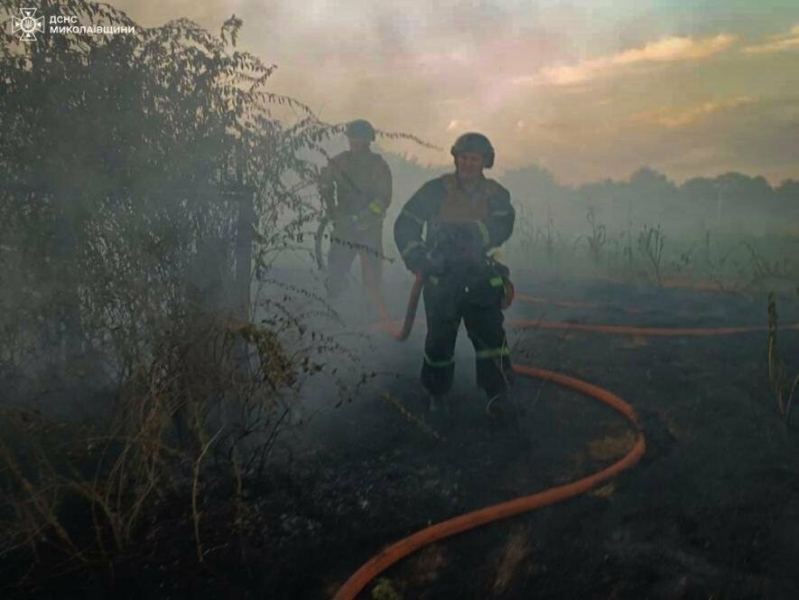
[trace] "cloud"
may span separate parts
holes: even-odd
[[[786,53],[799,35],[795,9],[763,13],[755,24],[749,10],[743,14],[719,6],[678,9],[677,4],[691,5],[687,0],[667,3],[635,0],[616,0],[593,3],[558,0],[373,0],[289,2],[285,0],[108,0],[148,27],[185,14],[213,32],[233,13],[245,20],[238,46],[280,66],[271,82],[271,90],[306,101],[327,122],[341,122],[363,116],[383,130],[410,132],[446,150],[460,133],[471,130],[485,131],[499,151],[497,170],[528,165],[533,159],[548,165],[564,182],[575,183],[607,177],[625,178],[641,163],[667,168],[671,176],[691,176],[722,168],[755,169],[796,178],[795,152],[790,152],[799,118],[799,102],[769,106],[799,86],[799,73]],[[431,151],[410,142],[380,140],[386,150],[406,152],[423,163],[452,164],[447,151]],[[772,26],[780,35],[747,38],[753,31]]]
[[[795,49],[799,49],[799,25],[795,25],[788,34],[771,37],[771,41],[747,46],[741,50],[746,54],[767,54],[785,51]]]
[[[191,19],[217,32],[223,21],[235,13],[240,16],[248,4],[248,0],[206,0],[200,3],[193,0],[171,0],[167,3],[162,0],[109,0],[109,4],[124,11],[135,21],[140,25],[147,27],[159,26],[172,19],[183,17]],[[262,18],[269,18],[276,12],[272,6],[262,6],[261,11]]]
[[[662,107],[633,115],[630,120],[644,122],[673,129],[691,126],[703,120],[712,114],[750,104],[754,102],[751,98],[743,96],[724,101],[712,101],[700,103],[685,107]]]
[[[629,49],[613,55],[587,60],[575,65],[545,67],[532,77],[520,77],[515,79],[515,83],[527,83],[548,84],[557,86],[581,83],[602,76],[608,76],[628,69],[633,66],[694,60],[698,60],[724,51],[731,47],[737,38],[733,35],[721,34],[716,36],[699,40],[686,37],[669,37],[647,44],[640,48]]]

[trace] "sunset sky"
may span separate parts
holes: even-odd
[[[465,130],[486,132],[497,147],[497,171],[533,164],[549,168],[562,183],[575,184],[604,178],[625,179],[640,166],[651,166],[679,182],[696,175],[715,175],[731,170],[764,175],[775,185],[787,177],[799,179],[799,3],[795,0],[591,0],[566,2],[551,0],[302,0],[110,0],[143,26],[153,26],[184,16],[217,33],[222,22],[233,14],[245,20],[238,45],[277,66],[271,90],[293,96],[311,106],[323,120],[334,123],[363,116],[380,129],[412,133],[445,149]],[[416,154],[423,163],[449,163],[448,153],[423,150],[409,143],[381,141],[383,149]]]

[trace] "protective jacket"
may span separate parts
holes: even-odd
[[[425,352],[421,375],[422,385],[433,396],[444,394],[452,387],[454,374],[454,348],[462,320],[475,349],[477,383],[490,398],[503,393],[511,383],[510,352],[503,327],[502,305],[507,293],[505,287],[508,271],[487,255],[488,251],[503,244],[512,234],[515,216],[508,191],[495,181],[483,177],[468,189],[461,186],[455,174],[449,174],[427,182],[406,204],[394,224],[395,241],[406,266],[412,271],[425,273],[424,302],[428,330],[425,339]]]
[[[425,258],[432,258],[440,263],[439,274],[457,275],[462,279],[482,276],[491,264],[486,255],[489,250],[501,246],[510,236],[514,228],[515,216],[508,190],[492,179],[481,178],[469,190],[460,185],[456,174],[451,173],[432,180],[423,185],[406,204],[395,222],[394,233],[396,244],[406,266],[412,271],[418,271],[423,265]],[[426,236],[421,235],[426,225]]]
[[[389,166],[380,155],[368,149],[360,152],[345,151],[331,158],[327,166],[322,169],[320,179],[320,192],[330,214],[338,227],[350,230],[360,230],[380,227],[386,211],[391,202],[392,190],[392,178]]]
[[[337,297],[347,286],[347,275],[356,256],[360,258],[364,282],[369,289],[375,291],[379,288],[382,278],[382,239],[383,221],[392,196],[392,178],[389,166],[380,155],[367,149],[356,152],[348,150],[333,157],[322,170],[320,180],[320,192],[327,211],[333,221],[328,266],[327,288],[331,298]]]

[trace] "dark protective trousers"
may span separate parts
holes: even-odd
[[[501,310],[502,288],[491,285],[487,277],[470,286],[457,279],[428,277],[425,284],[424,297],[427,326],[425,345],[425,355],[421,373],[421,380],[425,390],[434,395],[440,395],[450,390],[454,375],[454,352],[459,328],[462,319],[475,351],[477,384],[491,397],[507,390],[512,381],[510,354],[503,325],[504,316]]]
[[[347,286],[348,274],[352,266],[355,256],[359,256],[364,284],[370,290],[374,291],[378,289],[382,280],[382,226],[362,231],[346,230],[335,226],[331,235],[331,243],[328,258],[328,274],[327,287],[330,298],[337,298]]]

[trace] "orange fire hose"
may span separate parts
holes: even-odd
[[[424,546],[468,530],[499,520],[504,519],[579,495],[636,464],[645,452],[645,440],[636,416],[631,406],[612,393],[592,384],[555,372],[522,365],[513,365],[513,370],[522,375],[550,381],[592,397],[608,405],[622,414],[636,429],[636,440],[631,450],[621,459],[603,470],[571,483],[471,512],[425,528],[389,546],[374,556],[356,571],[335,594],[334,600],[353,600],[378,575],[390,566]],[[387,318],[387,312],[380,290],[369,290],[376,302],[383,324],[396,339],[401,341],[407,339],[413,324],[424,280],[422,275],[417,274],[409,300],[404,323],[401,330],[396,329]],[[537,322],[533,321],[520,321],[520,326],[524,327]]]
[[[734,327],[712,328],[674,328],[638,327],[615,325],[608,325],[542,321],[538,320],[516,320],[507,322],[509,326],[522,328],[531,327],[542,329],[556,329],[597,332],[618,335],[627,335],[661,337],[682,337],[719,336],[762,331],[768,331],[768,327]],[[780,326],[785,330],[799,330],[799,324]]]
[[[632,424],[636,431],[636,442],[624,457],[603,470],[571,483],[474,511],[425,528],[385,548],[361,566],[343,585],[332,600],[353,600],[375,577],[395,563],[423,547],[456,534],[577,496],[635,465],[645,453],[645,439],[633,408],[619,397],[600,387],[560,373],[514,363],[512,367],[517,374],[549,381],[574,390],[606,404],[620,413]],[[556,322],[524,319],[507,322],[511,327],[589,331],[623,335],[675,337],[727,335],[768,330],[761,327],[689,328],[655,328]],[[412,330],[424,281],[423,275],[417,274],[409,298],[405,318],[400,329],[390,320],[380,288],[368,290],[377,307],[381,320],[380,326],[385,329],[398,341],[406,340]],[[525,302],[540,303],[545,302],[574,307],[597,306],[589,303],[553,301],[517,293],[516,298]],[[699,285],[680,285],[675,282],[674,286],[706,289]],[[798,323],[782,328],[799,331]],[[621,309],[629,313],[640,312],[634,309]],[[362,258],[365,271],[369,268]]]
[[[369,289],[370,294],[372,295],[381,318],[381,326],[387,330],[397,341],[405,341],[411,333],[415,319],[424,282],[424,276],[420,273],[416,275],[412,289],[409,298],[404,321],[401,328],[397,328],[390,319],[382,293],[379,287],[375,289]]]

